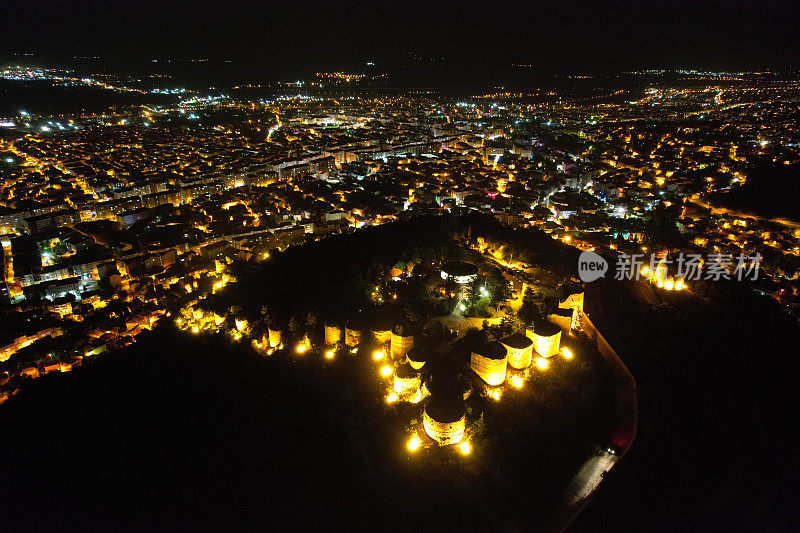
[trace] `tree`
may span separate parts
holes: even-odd
[[[303,327],[303,321],[297,315],[293,315],[290,320],[288,325],[290,332],[293,336],[297,335]]]
[[[306,317],[306,322],[307,326],[312,327],[317,323],[317,318],[315,314],[313,312],[309,312]]]
[[[481,299],[482,295],[481,288],[482,286],[478,278],[464,287],[466,295],[465,299],[469,305],[473,304],[480,299]]]
[[[676,246],[681,243],[681,234],[677,227],[676,222],[680,215],[681,208],[680,204],[675,204],[669,207],[660,202],[650,213],[645,219],[645,223],[644,232],[649,241],[659,245]]]
[[[517,317],[512,315],[507,315],[501,318],[500,325],[504,334],[509,335],[519,331],[524,331],[524,325],[521,320]]]
[[[444,287],[446,295],[449,299],[451,293],[455,293],[459,290],[459,286],[452,278],[448,276],[449,277],[445,280]]]
[[[490,295],[492,302],[496,304],[501,304],[512,298],[512,288],[510,283],[499,270],[494,270],[487,279],[486,284],[486,288]]]
[[[524,295],[523,302],[517,314],[517,315],[522,322],[526,324],[531,324],[535,319],[543,317],[543,312],[544,300],[538,292],[529,289]]]
[[[411,307],[407,305],[403,309],[404,314],[409,323],[414,324],[418,323],[419,317],[417,311]]]
[[[260,313],[263,321],[267,326],[271,326],[277,324],[277,318],[274,312],[273,312],[266,306],[262,306]]]

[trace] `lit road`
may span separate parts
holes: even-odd
[[[750,218],[784,225],[793,229],[800,229],[800,223],[790,220],[782,218],[769,218],[763,217],[749,213],[711,205],[703,200],[696,199],[689,202],[710,210],[714,214],[724,214],[735,217]]]
[[[564,505],[570,509],[584,501],[601,483],[605,472],[611,469],[619,457],[608,452],[604,452],[587,460],[578,472],[573,478],[567,488],[564,495],[565,499]]]

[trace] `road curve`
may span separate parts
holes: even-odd
[[[636,393],[636,382],[632,374],[615,352],[596,329],[587,314],[583,313],[584,331],[593,339],[596,333],[598,349],[611,370],[614,383],[614,424],[610,437],[610,442],[614,447],[614,453],[604,451],[588,460],[570,482],[563,496],[563,518],[559,531],[565,531],[589,503],[601,484],[605,473],[624,457],[634,442],[638,429],[638,399]]]

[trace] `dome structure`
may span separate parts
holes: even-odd
[[[478,269],[475,265],[465,262],[451,262],[443,265],[441,272],[441,276],[443,280],[451,280],[458,284],[467,284],[477,280]]]

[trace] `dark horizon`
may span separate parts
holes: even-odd
[[[3,62],[20,62],[30,54],[45,61],[70,63],[98,55],[103,65],[125,66],[158,60],[203,59],[236,65],[243,78],[295,76],[318,70],[365,70],[367,62],[373,62],[375,71],[425,70],[425,77],[443,81],[501,79],[507,70],[529,69],[537,74],[618,72],[643,69],[754,70],[796,71],[800,45],[797,40],[800,6],[786,1],[759,2],[723,1],[701,4],[689,2],[622,4],[617,2],[586,5],[582,2],[503,3],[467,2],[446,6],[409,1],[398,7],[372,6],[354,1],[334,6],[309,3],[247,5],[211,0],[201,4],[178,2],[166,9],[157,2],[86,4],[73,2],[11,2],[0,8],[0,49],[4,50]]]

